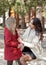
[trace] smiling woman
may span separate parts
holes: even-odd
[[[26,30],[24,34],[21,38],[22,40],[21,41],[19,40],[23,45],[24,43],[24,48],[22,52],[23,52],[24,56],[23,54],[23,57],[21,57],[21,60],[24,60],[26,62],[27,61],[31,61],[32,59],[36,59],[38,57],[42,54],[41,47],[40,43],[42,39],[42,30],[41,21],[37,18],[33,18],[31,22],[30,21],[30,25]],[[24,62],[23,65],[25,65]]]

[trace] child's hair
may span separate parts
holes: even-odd
[[[13,29],[12,31],[14,24],[16,24],[16,19],[14,18],[9,17],[5,22],[5,26],[13,33],[14,33]]]

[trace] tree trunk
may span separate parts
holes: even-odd
[[[30,21],[30,8],[28,13],[29,15],[29,23]]]
[[[23,14],[22,16],[22,20],[21,27],[22,29],[26,29],[26,25],[25,20]]]
[[[5,25],[5,13],[4,11],[3,18],[3,22],[2,26],[4,27]]]
[[[18,29],[19,27],[19,14],[16,14],[16,20],[17,22],[16,23]]]
[[[35,18],[36,16],[36,5],[35,7]]]

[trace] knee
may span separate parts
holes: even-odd
[[[23,57],[21,57],[20,60],[21,63],[23,64],[25,61]]]

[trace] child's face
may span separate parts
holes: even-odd
[[[35,26],[33,24],[33,20],[31,20],[31,23],[30,21],[29,26],[32,28],[30,29],[35,29]]]

